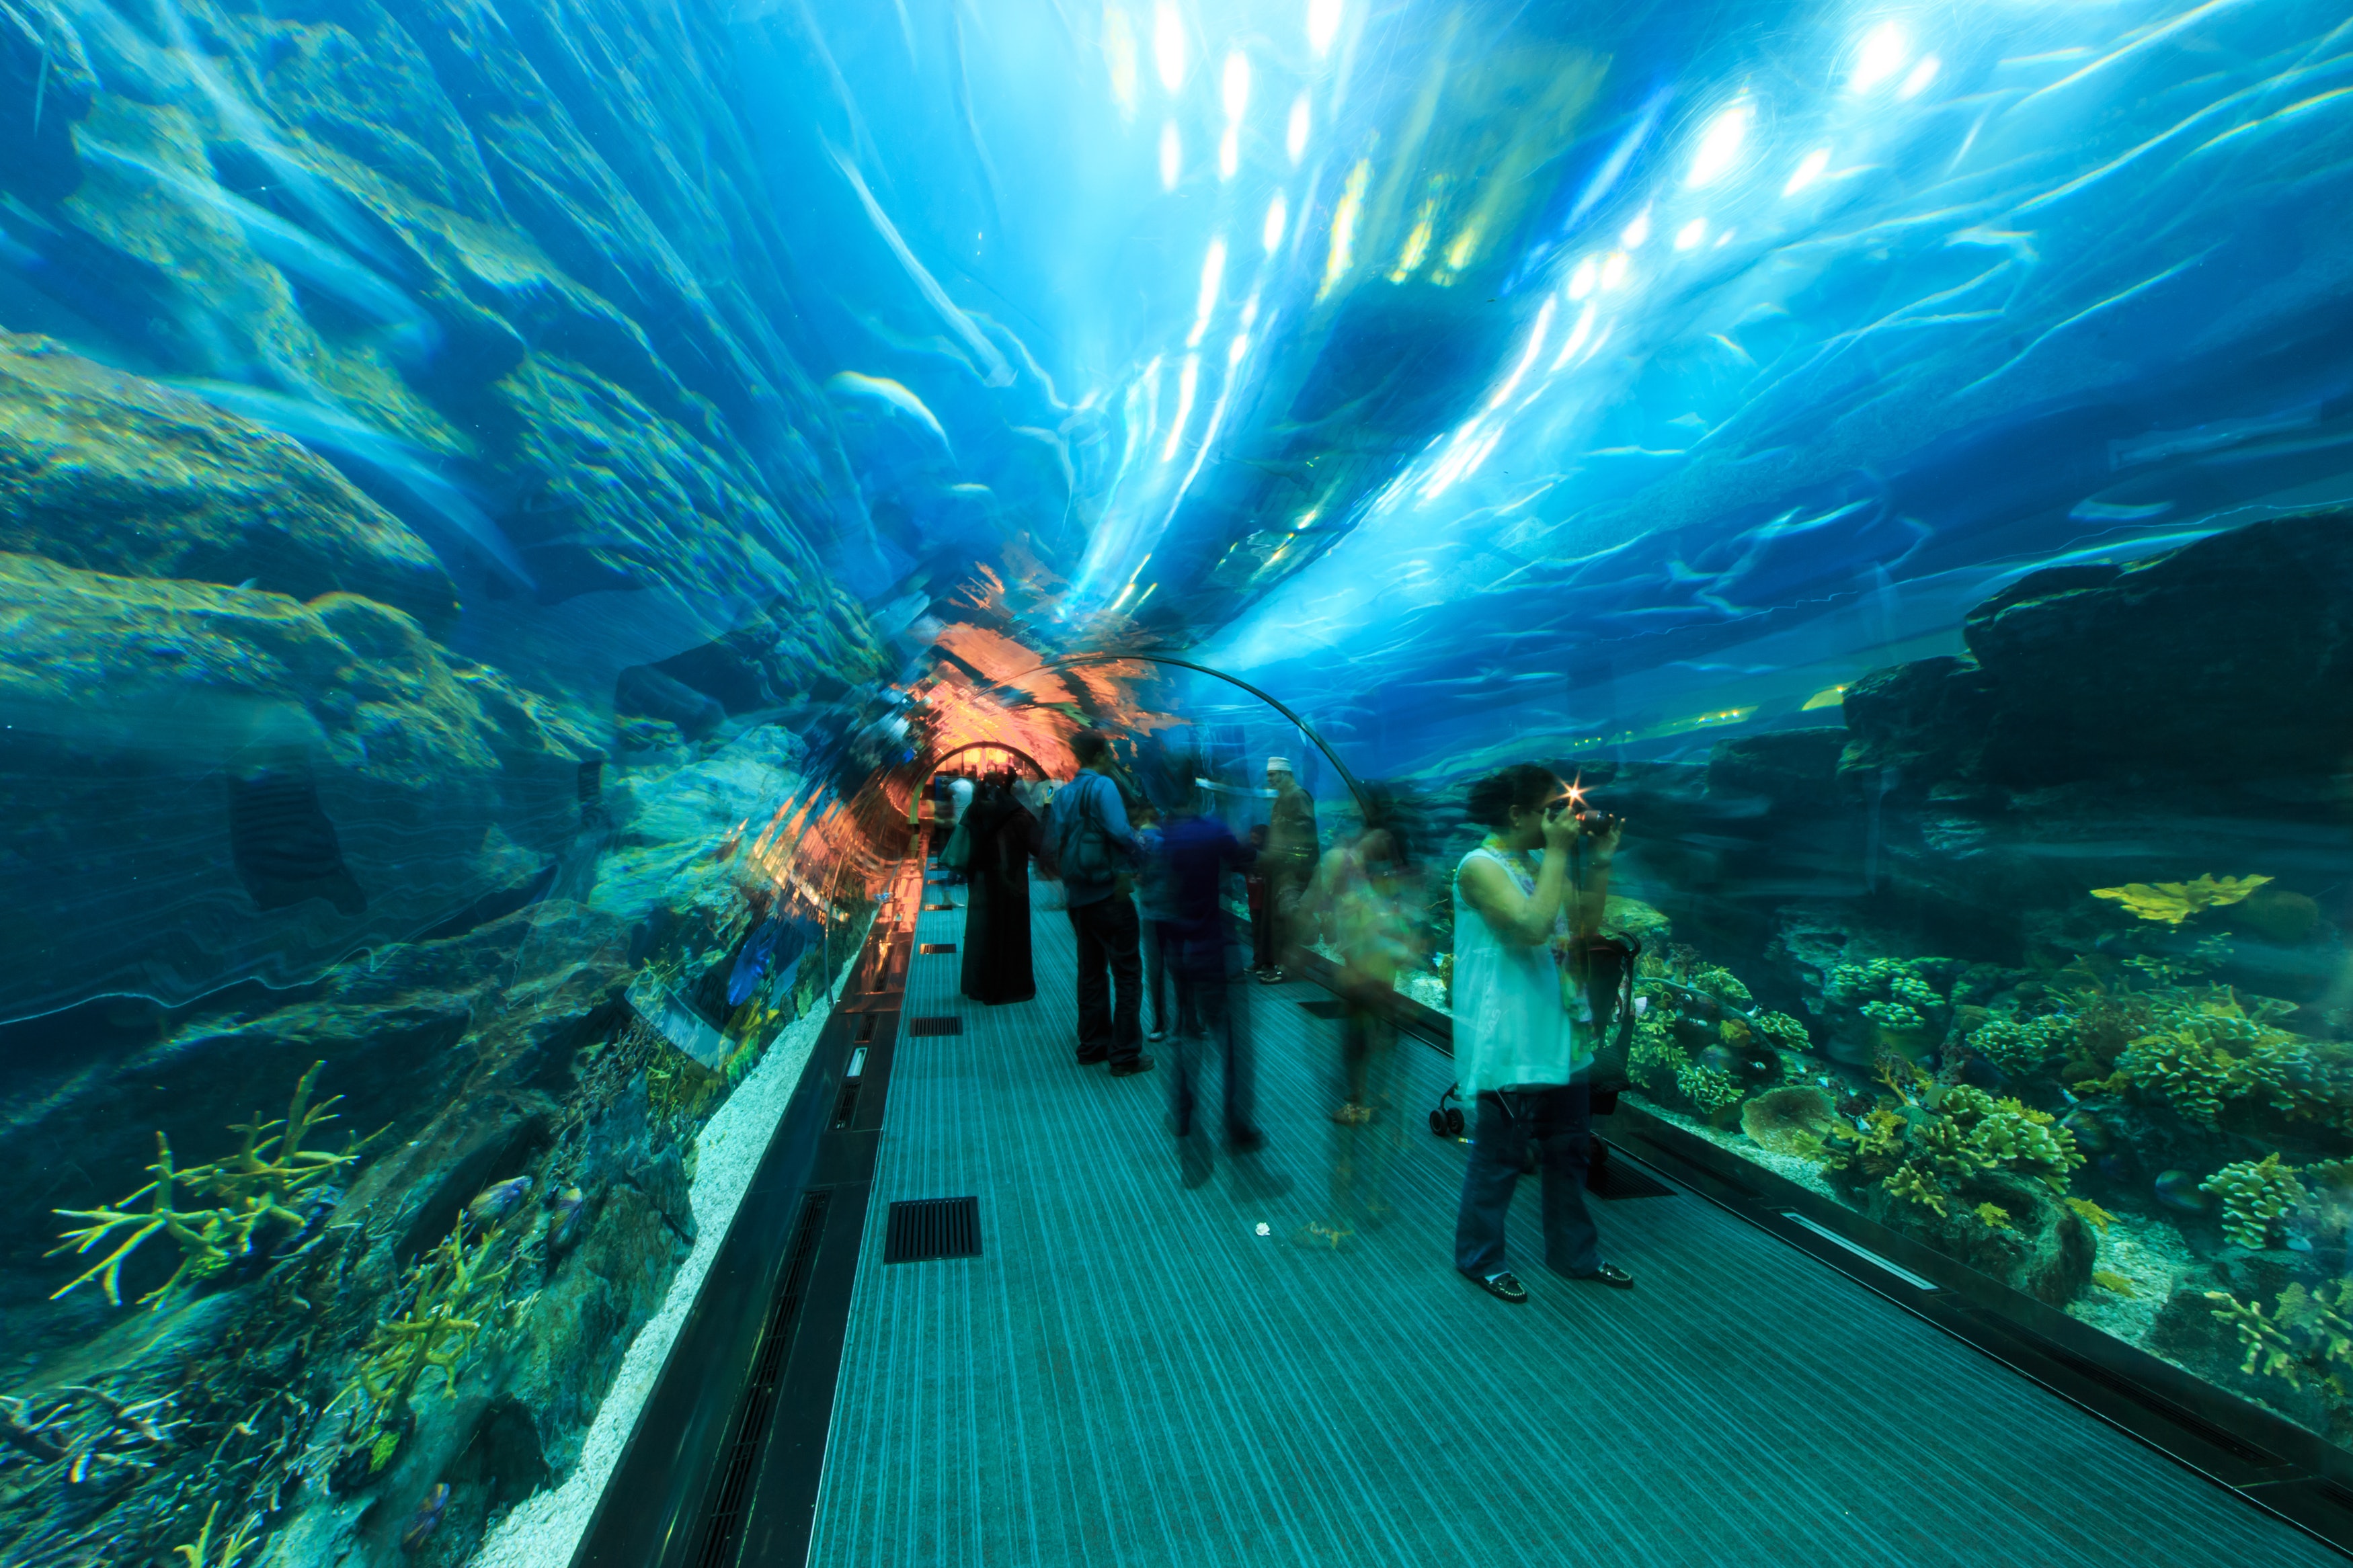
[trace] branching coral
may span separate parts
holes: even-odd
[[[2306,1065],[2306,1045],[2298,1037],[2248,1014],[2228,988],[2218,988],[2201,994],[2154,995],[2147,1001],[2152,1030],[2131,1042],[2116,1058],[2117,1073],[2126,1084],[2158,1094],[2191,1120],[2211,1124],[2230,1101],[2253,1097],[2280,1111],[2319,1110],[2329,1102],[2309,1091],[2314,1076]],[[2298,1096],[2298,1083],[2307,1086],[2307,1093]]]
[[[2259,1303],[2243,1302],[2229,1292],[2209,1291],[2206,1299],[2222,1304],[2212,1311],[2215,1318],[2234,1329],[2247,1351],[2242,1372],[2276,1376],[2299,1390],[2308,1375],[2341,1398],[2348,1397],[2341,1369],[2353,1364],[2353,1322],[2346,1315],[2353,1310],[2353,1282],[2340,1280],[2308,1293],[2301,1284],[2291,1285],[2277,1297],[2273,1314],[2266,1316]]]
[[[2260,1162],[2239,1162],[2227,1165],[2200,1184],[2200,1190],[2218,1195],[2223,1204],[2225,1236],[2234,1244],[2256,1251],[2267,1247],[2274,1226],[2307,1199],[2307,1191],[2290,1168],[2282,1165],[2275,1152]]]
[[[332,1113],[341,1096],[312,1106],[310,1096],[324,1062],[315,1062],[297,1085],[285,1120],[264,1123],[257,1111],[254,1121],[230,1129],[245,1135],[237,1153],[225,1160],[177,1170],[168,1139],[157,1132],[158,1159],[147,1168],[154,1179],[110,1208],[54,1211],[90,1223],[69,1232],[50,1253],[82,1256],[120,1235],[123,1237],[103,1258],[51,1295],[54,1300],[94,1278],[100,1280],[110,1301],[120,1306],[120,1269],[143,1241],[163,1231],[181,1248],[181,1265],[163,1285],[142,1299],[158,1301],[180,1285],[201,1279],[250,1252],[258,1231],[272,1224],[302,1229],[308,1216],[301,1210],[320,1194],[331,1174],[356,1162],[366,1140],[353,1140],[340,1154],[303,1148],[312,1130],[337,1118]],[[178,1188],[215,1203],[207,1208],[180,1208]],[[142,1198],[149,1200],[145,1210],[130,1209]]]
[[[1863,1005],[1860,1011],[1866,1018],[1884,1028],[1905,1034],[1916,1033],[1929,1027],[1927,1020],[1911,1006],[1893,1001],[1873,1001]]]
[[[1757,1032],[1770,1045],[1782,1050],[1795,1052],[1810,1051],[1812,1047],[1810,1037],[1803,1022],[1786,1013],[1772,1011],[1758,1016],[1756,1020]]]
[[[249,1532],[253,1522],[250,1519],[240,1522],[220,1542],[216,1554],[213,1533],[220,1506],[217,1502],[211,1507],[195,1543],[175,1546],[174,1554],[182,1558],[188,1568],[235,1568],[252,1542]]]
[[[355,1387],[364,1394],[370,1411],[353,1448],[366,1454],[366,1474],[379,1471],[397,1448],[407,1406],[427,1372],[438,1371],[445,1394],[455,1392],[461,1364],[500,1308],[505,1282],[513,1267],[512,1259],[491,1266],[501,1245],[503,1231],[495,1229],[470,1242],[467,1219],[462,1214],[449,1235],[410,1271],[395,1316],[377,1324],[364,1349]]]
[[[2216,877],[2209,872],[2188,883],[2132,884],[2092,890],[2093,897],[2120,903],[2144,920],[2179,925],[2204,909],[2236,903],[2273,879],[2259,875],[2240,878]]]
[[[1738,1103],[1743,1096],[1741,1087],[1729,1074],[1715,1068],[1690,1063],[1676,1071],[1677,1089],[1704,1113],[1712,1113]]]
[[[1753,997],[1747,987],[1727,969],[1715,965],[1702,963],[1692,969],[1687,984],[1694,989],[1736,1007],[1746,1010],[1753,1006]]]
[[[2073,1043],[2074,1030],[2071,1021],[2058,1015],[2029,1019],[1988,1018],[1968,1036],[1968,1044],[2009,1078],[2031,1072],[2067,1049]]]
[[[1824,1163],[1834,1169],[1855,1165],[1897,1197],[1924,1205],[1941,1215],[1947,1213],[1947,1201],[1963,1192],[1978,1173],[1999,1168],[2038,1178],[2063,1192],[2067,1173],[2084,1162],[2072,1136],[2047,1113],[2026,1107],[2015,1099],[1996,1100],[1972,1086],[1954,1084],[1935,1090],[1932,1106],[1915,1101],[1900,1112],[1884,1102],[1866,1118],[1863,1132],[1852,1154],[1835,1154]],[[1891,1078],[1900,1092],[1912,1085]]]
[[[1674,1040],[1672,1028],[1672,1016],[1653,1006],[1638,1021],[1629,1050],[1629,1073],[1635,1080],[1655,1089],[1662,1089],[1673,1084],[1679,1072],[1692,1065],[1689,1054]]]

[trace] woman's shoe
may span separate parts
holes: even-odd
[[[1490,1294],[1509,1304],[1525,1304],[1529,1299],[1525,1289],[1510,1271],[1504,1271],[1491,1278],[1483,1278],[1471,1273],[1464,1276]]]
[[[1603,1284],[1618,1289],[1630,1289],[1634,1288],[1634,1279],[1627,1270],[1612,1263],[1605,1263],[1591,1273],[1570,1276],[1574,1279]]]

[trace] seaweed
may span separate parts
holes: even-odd
[[[328,1176],[358,1161],[360,1150],[380,1133],[350,1141],[341,1154],[302,1147],[313,1130],[330,1120],[341,1095],[312,1106],[310,1096],[325,1062],[318,1061],[300,1079],[283,1121],[262,1122],[259,1111],[252,1121],[230,1129],[245,1135],[237,1153],[224,1160],[177,1170],[166,1134],[157,1131],[158,1158],[147,1169],[154,1179],[112,1206],[90,1210],[55,1210],[60,1216],[91,1222],[69,1231],[47,1256],[83,1256],[126,1230],[129,1234],[101,1259],[51,1295],[55,1300],[93,1279],[100,1279],[111,1305],[121,1306],[120,1269],[144,1241],[161,1232],[181,1247],[181,1264],[164,1284],[140,1299],[159,1304],[180,1286],[201,1280],[251,1253],[256,1235],[271,1224],[302,1229],[310,1218],[296,1206],[298,1200],[324,1196]],[[215,1200],[215,1207],[181,1208],[176,1189],[183,1187],[195,1196]],[[129,1208],[144,1197],[150,1204],[142,1212]]]
[[[249,1532],[255,1521],[249,1518],[241,1521],[221,1541],[216,1555],[213,1546],[213,1532],[220,1506],[216,1501],[208,1511],[203,1527],[195,1543],[176,1546],[174,1552],[184,1560],[188,1568],[235,1568],[252,1541]]]
[[[397,1450],[410,1424],[409,1408],[427,1375],[438,1372],[444,1396],[456,1392],[462,1365],[506,1301],[505,1286],[517,1260],[512,1258],[491,1266],[506,1235],[502,1225],[470,1240],[468,1214],[461,1212],[449,1235],[413,1267],[396,1299],[393,1315],[378,1322],[363,1349],[361,1364],[345,1394],[359,1394],[363,1412],[351,1426],[339,1473],[353,1466],[363,1478],[379,1473]],[[354,1457],[364,1455],[364,1469]]]

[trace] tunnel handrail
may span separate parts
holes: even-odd
[[[1294,725],[1334,769],[1355,801],[1360,814],[1369,816],[1369,804],[1360,783],[1338,755],[1307,722],[1279,699],[1234,675],[1209,666],[1164,654],[1102,651],[1058,656],[1012,676],[995,680],[994,685],[1003,689],[1029,675],[1082,665],[1137,661],[1179,668],[1221,679],[1263,702]]]

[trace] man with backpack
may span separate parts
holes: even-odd
[[[1140,922],[1129,874],[1141,852],[1112,772],[1110,742],[1103,733],[1089,729],[1076,734],[1071,743],[1081,771],[1054,795],[1048,830],[1076,941],[1079,1038],[1076,1058],[1082,1066],[1108,1061],[1113,1077],[1129,1076],[1152,1069],[1154,1059],[1141,1054],[1141,988]]]

